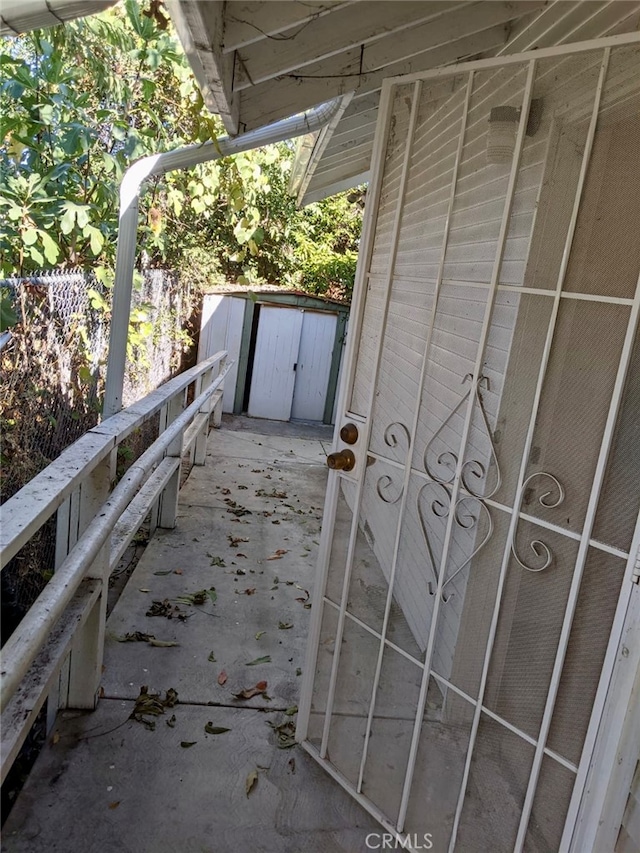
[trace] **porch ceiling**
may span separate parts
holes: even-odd
[[[168,6],[209,108],[221,116],[228,132],[233,135],[276,121],[342,94],[346,96],[341,117],[301,148],[294,189],[302,205],[367,180],[380,92],[384,78],[432,68],[462,60],[519,51],[636,29],[640,15],[640,2],[629,0],[526,0],[516,2],[453,0],[341,0],[266,2],[219,2],[215,0],[169,0]]]

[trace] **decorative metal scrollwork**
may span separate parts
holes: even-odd
[[[521,487],[516,512],[520,514],[523,500],[530,483],[537,478],[547,478],[554,486],[538,497],[538,502],[542,507],[553,509],[561,505],[564,500],[565,492],[563,487],[556,477],[546,472],[540,471],[532,474],[526,478]],[[550,566],[553,561],[553,553],[547,544],[539,539],[535,539],[530,542],[529,546],[538,561],[542,561],[541,565],[529,565],[519,556],[516,546],[517,524],[516,526],[511,544],[511,551],[518,564],[527,571],[534,573],[543,571]],[[552,497],[555,490],[558,497]]]
[[[428,488],[434,493],[428,509],[439,519],[447,519],[452,511],[452,488],[459,468],[460,495],[453,506],[453,525],[461,530],[472,531],[479,528],[481,517],[485,517],[487,529],[482,539],[469,556],[441,584],[442,601],[446,603],[454,593],[446,594],[445,589],[469,564],[490,539],[493,532],[493,520],[490,512],[484,501],[496,493],[501,485],[500,468],[480,389],[483,385],[489,390],[489,378],[481,376],[462,397],[435,433],[425,448],[423,456],[424,469],[432,482],[425,484],[420,490],[417,497],[418,513],[434,583],[428,582],[429,595],[434,595],[440,579],[429,538],[422,498]],[[447,448],[438,453],[436,449],[438,441],[443,439],[453,420],[468,402],[471,395],[480,414],[481,431],[485,434],[488,460],[474,458],[463,461],[461,466],[458,454]],[[492,462],[494,477],[492,485],[482,491],[480,484],[485,481]],[[473,380],[472,374],[467,374],[463,379],[463,383]]]
[[[489,510],[482,500],[474,496],[464,495],[457,500],[454,509],[453,522],[459,529],[470,531],[479,526],[480,518],[484,513],[487,523],[487,530],[482,540],[474,549],[461,565],[457,566],[451,575],[444,580],[441,589],[441,596],[444,603],[448,602],[455,593],[446,594],[445,589],[466,567],[479,552],[489,540],[493,532],[493,521]],[[433,583],[429,580],[427,587],[430,595],[434,596],[439,580],[439,573],[430,542],[428,531],[428,525],[424,514],[422,496],[429,489],[434,492],[429,507],[430,511],[439,519],[447,519],[451,511],[451,494],[449,485],[433,482],[425,484],[419,491],[417,499],[418,513],[424,539],[426,544],[430,570],[433,576]],[[473,513],[477,508],[477,514]]]
[[[424,471],[436,482],[448,485],[454,481],[459,461],[458,456],[448,448],[436,455],[435,447],[453,420],[472,394],[475,396],[475,402],[481,418],[481,430],[484,434],[489,456],[488,463],[477,459],[470,459],[463,462],[460,472],[461,484],[468,494],[481,500],[492,497],[498,490],[501,484],[501,472],[480,389],[483,384],[489,391],[489,379],[481,375],[470,387],[434,434],[425,448],[423,456]],[[492,461],[493,462],[494,480],[493,485],[481,493],[479,486],[485,479]],[[463,383],[472,380],[472,374],[467,374],[463,379]]]
[[[410,434],[406,426],[400,422],[393,422],[386,427],[383,438],[386,445],[390,448],[394,449],[401,446],[401,442],[405,445],[402,449],[403,461],[405,461],[408,455],[411,443]],[[401,497],[404,490],[403,484],[397,494],[390,493],[389,488],[393,483],[393,479],[390,475],[386,474],[379,477],[376,484],[376,491],[381,500],[389,504],[395,504]]]

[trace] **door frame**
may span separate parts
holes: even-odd
[[[571,803],[567,815],[561,850],[568,851],[606,849],[593,846],[607,833],[614,833],[621,798],[628,793],[636,760],[626,759],[622,768],[615,757],[624,749],[633,754],[633,734],[640,725],[637,672],[640,658],[637,639],[631,646],[625,643],[628,637],[637,636],[640,623],[640,590],[631,581],[637,558],[629,557],[591,720],[581,758]],[[371,173],[373,177],[366,204],[351,314],[351,327],[345,355],[345,367],[339,392],[333,450],[347,448],[340,438],[339,429],[348,420],[357,424],[361,432],[357,446],[349,448],[356,453],[356,471],[363,470],[371,433],[371,399],[365,416],[349,411],[366,300],[368,274],[374,242],[392,109],[392,93],[395,86],[432,81],[478,70],[484,70],[597,50],[640,44],[640,33],[629,33],[517,54],[481,60],[390,78],[384,81],[373,147]],[[402,837],[379,810],[365,797],[353,790],[353,786],[306,741],[323,612],[322,592],[326,587],[340,479],[344,475],[331,472],[327,489],[317,567],[316,588],[301,693],[297,740],[363,807],[398,837]],[[393,270],[401,213],[396,215],[389,270]],[[374,395],[384,336],[380,335],[371,389]],[[630,320],[630,328],[635,314],[636,328],[640,297],[637,289]],[[640,547],[640,522],[630,554],[635,555]],[[397,211],[401,211],[406,184],[402,179]],[[603,444],[614,428],[609,417],[603,436]],[[405,150],[403,169],[405,175],[411,149],[409,143]],[[384,329],[388,304],[388,293],[381,323]],[[608,455],[601,454],[598,468],[604,467]],[[619,371],[616,386],[624,382],[624,371]],[[628,334],[620,361],[631,344]],[[635,711],[627,705],[636,696]]]

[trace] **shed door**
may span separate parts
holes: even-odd
[[[310,311],[304,311],[299,351],[297,360],[294,393],[291,415],[293,419],[309,421],[323,421],[336,332],[337,317],[333,314]]]
[[[262,306],[260,312],[248,411],[249,416],[286,421],[290,419],[296,373],[294,368],[297,361],[304,313],[298,309]]]
[[[309,752],[386,826],[411,835],[416,849],[543,853],[570,849],[621,623],[632,591],[630,550],[638,517],[640,478],[637,427],[640,416],[640,348],[636,333],[640,303],[640,57],[637,44],[550,57],[533,54],[509,63],[391,83],[383,90],[354,309],[338,424],[356,423],[355,468],[330,474],[298,735]]]

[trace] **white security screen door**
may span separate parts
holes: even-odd
[[[640,297],[640,49],[637,35],[489,61],[388,81],[383,90],[346,373],[337,423],[358,429],[353,470],[330,473],[308,660],[300,710],[299,736],[310,753],[386,826],[418,840],[429,833],[435,851],[549,853],[570,848],[603,692],[605,656],[631,591],[629,554],[639,511],[640,459],[636,444],[640,402],[640,347],[636,336]]]
[[[260,312],[248,409],[248,415],[255,417],[286,421],[290,419],[296,374],[294,369],[298,354],[303,317],[303,312],[298,309],[262,306]]]

